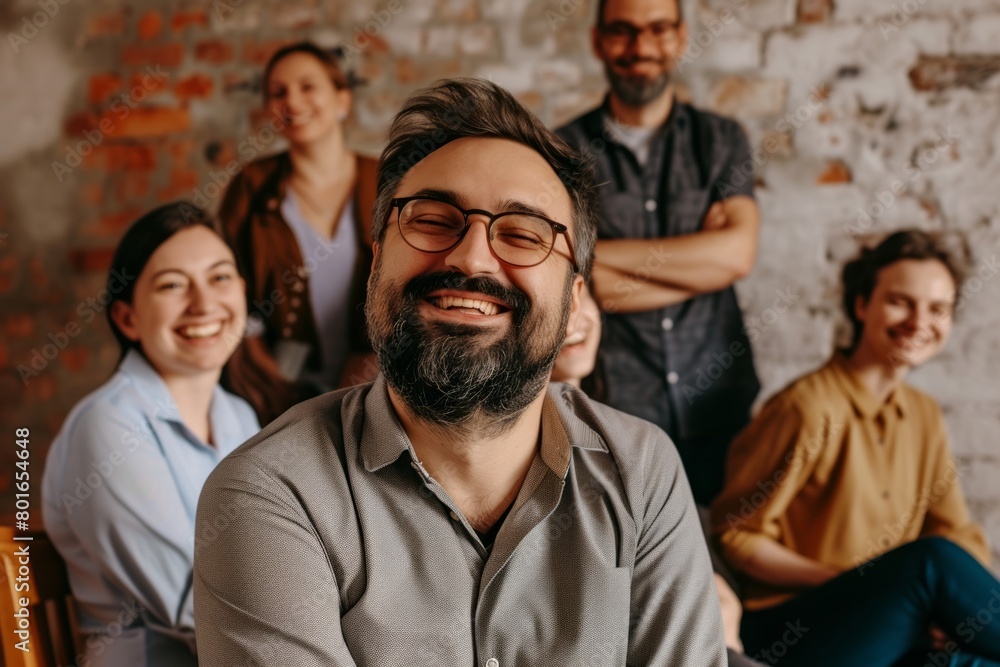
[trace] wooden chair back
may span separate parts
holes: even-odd
[[[43,532],[21,533],[8,526],[0,526],[0,634],[3,638],[2,653],[4,667],[55,667],[75,664],[81,648],[74,604],[69,585],[64,561]]]

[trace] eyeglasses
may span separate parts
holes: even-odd
[[[673,21],[658,21],[642,26],[637,26],[625,21],[617,21],[600,26],[598,30],[601,37],[606,43],[616,46],[624,46],[633,44],[638,40],[639,36],[648,33],[656,43],[665,43],[676,38],[678,29],[681,24],[681,19]]]
[[[579,272],[567,226],[541,216],[514,211],[503,212],[495,214],[479,209],[462,209],[448,202],[424,197],[407,197],[390,200],[390,213],[399,208],[398,227],[404,241],[413,248],[427,253],[438,253],[450,250],[460,243],[470,228],[469,216],[480,215],[487,217],[487,237],[490,248],[497,258],[510,265],[520,267],[531,267],[543,263],[552,252],[558,234],[565,235],[574,272]]]

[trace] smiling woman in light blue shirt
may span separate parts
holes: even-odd
[[[109,324],[123,350],[120,364],[110,380],[79,403],[68,417],[48,454],[42,490],[46,530],[66,562],[83,632],[89,634],[79,663],[97,667],[179,667],[196,664],[191,580],[193,563],[195,508],[205,479],[221,459],[260,429],[250,405],[217,386],[222,368],[241,339],[246,317],[245,289],[230,248],[223,242],[215,220],[189,204],[171,204],[155,210],[132,224],[115,253],[108,287],[114,298],[108,309]]]

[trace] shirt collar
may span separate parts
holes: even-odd
[[[603,440],[591,429],[572,413],[570,404],[555,389],[561,385],[550,385],[543,402],[541,422],[541,459],[561,480],[567,474],[573,447],[591,450],[608,450]],[[365,409],[361,437],[360,451],[366,470],[374,472],[394,462],[405,452],[409,452],[413,460],[417,460],[409,440],[389,400],[387,383],[381,373],[375,380],[365,399]]]
[[[133,347],[126,354],[119,366],[119,371],[129,376],[139,390],[139,394],[148,402],[149,413],[160,420],[182,422],[178,409],[165,383],[160,375],[139,350]]]
[[[674,94],[672,98],[671,108],[667,118],[654,135],[660,138],[670,132],[684,132],[687,128],[688,124],[686,108]],[[600,126],[598,136],[603,133],[607,124],[614,124],[615,121],[611,113],[610,100],[610,94],[607,94],[603,101],[598,114]]]
[[[858,414],[867,418],[873,418],[890,406],[894,408],[900,417],[905,417],[906,412],[905,403],[902,398],[902,391],[898,385],[884,402],[879,401],[868,389],[850,366],[846,353],[837,350],[829,363],[842,387],[845,391]]]

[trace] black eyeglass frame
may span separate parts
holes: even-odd
[[[569,229],[566,225],[537,214],[518,211],[506,211],[495,214],[481,209],[463,209],[451,201],[425,195],[414,196],[390,199],[389,217],[393,211],[398,209],[397,220],[397,227],[403,240],[411,247],[421,252],[436,254],[452,250],[461,243],[471,226],[469,216],[475,214],[483,215],[488,218],[487,229],[487,240],[490,250],[498,260],[512,266],[523,268],[528,268],[540,265],[549,258],[553,252],[558,234],[564,234],[570,254],[569,258],[575,274],[580,272],[579,266],[576,260],[575,250],[569,233]],[[408,240],[401,226],[401,214],[404,207],[409,203],[417,200],[427,200],[449,205],[462,214],[464,219],[464,229],[456,236],[453,244],[439,250],[427,250],[416,246]],[[526,265],[513,263],[500,257],[493,248],[492,241],[492,228],[497,219],[512,215],[527,215],[547,222],[553,230],[553,239],[549,249],[545,256],[535,263]]]
[[[679,18],[673,21],[655,22],[640,26],[624,21],[614,21],[610,23],[599,25],[597,29],[601,39],[617,40],[627,44],[635,44],[642,34],[649,32],[657,42],[665,41],[670,36],[675,36],[683,23],[683,19]],[[658,23],[662,23],[667,30],[661,37],[657,37],[653,31]],[[611,32],[615,29],[625,30],[627,34],[616,35]]]

